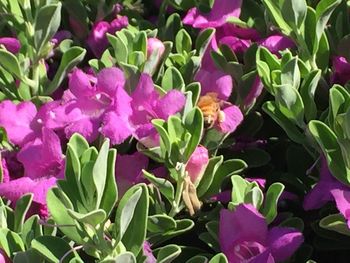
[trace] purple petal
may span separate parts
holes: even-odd
[[[143,246],[143,255],[146,256],[147,259],[146,260],[144,263],[155,263],[157,262],[156,259],[153,254],[152,251],[150,244],[148,241],[144,241]]]
[[[348,226],[350,226],[350,190],[336,189],[334,189],[330,191],[335,200],[337,208],[347,221],[348,222]]]
[[[97,88],[99,91],[107,93],[110,97],[115,97],[116,95],[116,89],[119,87],[124,87],[125,81],[124,73],[120,69],[115,67],[110,67],[112,68],[105,68],[100,71],[97,76]]]
[[[115,34],[115,32],[120,30],[128,26],[129,25],[128,18],[127,16],[120,16],[118,15],[115,19],[111,21],[109,30],[107,31],[111,34]]]
[[[226,23],[221,27],[216,30],[217,39],[220,39],[226,36],[233,36],[238,38],[242,40],[245,40],[256,41],[260,39],[260,34],[256,29],[252,28],[241,28],[233,24],[227,23]]]
[[[12,101],[7,100],[0,103],[0,126],[5,127],[6,131],[11,142],[20,146],[24,144],[29,140],[33,138],[37,135],[32,126],[32,122],[37,112],[37,110],[34,104],[30,102],[22,102],[16,105]]]
[[[275,263],[275,260],[272,255],[270,251],[271,250],[265,250],[264,252],[256,256],[247,262],[250,263]]]
[[[227,36],[220,39],[219,43],[222,44],[224,44],[231,48],[236,54],[245,52],[250,46],[251,45],[251,41],[247,40],[245,40],[232,36]]]
[[[146,169],[148,165],[148,158],[142,154],[138,152],[131,155],[118,155],[116,162],[116,178],[118,189],[119,195],[121,196],[133,185],[144,181],[142,174],[142,169]]]
[[[28,142],[20,151],[17,155],[18,160],[23,164],[25,172],[25,176],[34,179],[49,176],[56,176],[62,168],[63,157],[60,144],[60,141],[58,137],[53,131],[43,127],[42,134],[42,138],[38,138],[33,141]]]
[[[286,49],[290,49],[295,47],[295,43],[289,38],[285,36],[277,35],[272,35],[262,41],[260,41],[260,45],[264,46],[265,47],[272,53],[279,56],[279,51],[285,50]]]
[[[157,116],[154,116],[162,119],[167,120],[169,116],[173,115],[178,112],[182,109],[184,105],[186,100],[184,94],[179,91],[175,90],[171,90],[165,95],[157,101],[155,107],[154,111],[155,111]]]
[[[126,139],[132,134],[132,129],[129,124],[127,120],[125,120],[125,118],[118,115],[113,111],[109,112],[104,115],[103,124],[101,128],[101,133],[106,137],[110,139],[112,145],[119,144],[123,142]]]
[[[97,58],[100,58],[104,51],[107,47],[108,45],[108,41],[106,35],[106,34],[110,29],[110,25],[108,22],[104,21],[100,21],[95,24],[94,25],[88,37],[87,42],[87,43],[91,50]]]
[[[0,38],[0,45],[4,45],[6,49],[10,52],[14,54],[18,53],[21,47],[21,45],[18,39],[10,37],[4,37]]]
[[[208,150],[204,147],[202,146],[198,146],[192,154],[186,165],[186,170],[191,179],[192,183],[196,183],[200,181],[205,171],[208,164],[209,160]]]
[[[61,30],[57,32],[51,40],[52,43],[56,46],[58,46],[63,40],[72,38],[72,35],[70,31],[65,30]]]
[[[34,180],[27,177],[23,177],[6,183],[0,183],[0,195],[5,197],[13,202],[15,202],[25,194],[30,193],[34,193],[33,201],[40,204],[46,204],[46,196],[47,192],[50,188],[56,184],[56,178],[54,177],[45,178],[41,178]]]
[[[82,98],[90,96],[94,94],[95,90],[93,86],[91,84],[92,81],[97,81],[92,76],[85,73],[81,70],[79,69],[75,69],[72,73],[69,78],[69,88],[72,93],[78,98]]]
[[[227,18],[231,17],[231,16],[235,17],[239,17],[241,9],[242,0],[216,0],[210,12],[208,13],[203,13],[196,8],[193,8],[189,10],[183,21],[184,24],[191,25],[195,28],[219,27],[226,23]]]
[[[223,114],[223,120],[218,123],[218,127],[221,132],[226,133],[230,133],[234,131],[235,131],[238,126],[243,120],[243,115],[238,106],[232,105],[222,110]]]
[[[267,225],[265,219],[252,205],[248,204],[242,204],[237,206],[235,211],[230,211],[226,209],[222,209],[220,213],[219,240],[222,251],[226,254],[233,250],[236,245],[244,241],[250,241],[257,242],[263,245],[266,241],[267,231]],[[236,231],[232,231],[233,228]]]
[[[257,75],[252,86],[248,94],[244,99],[244,105],[247,107],[249,107],[260,95],[263,89],[263,85],[259,77]]]
[[[344,85],[346,82],[350,80],[350,64],[345,57],[344,57],[337,56],[332,59],[333,69],[333,74],[331,78],[332,83],[336,83]]]
[[[274,258],[278,262],[284,261],[291,257],[303,242],[304,240],[302,233],[295,229],[291,228],[277,227],[273,227],[268,234],[268,241],[269,247]]]
[[[232,79],[230,75],[228,75],[221,71],[217,70],[212,71],[208,70],[205,68],[201,68],[195,77],[195,80],[201,83],[201,95],[204,95],[210,92],[214,92],[218,94],[218,98],[222,100],[227,100],[231,94],[233,88]]]
[[[155,90],[152,78],[148,74],[142,73],[139,79],[138,85],[132,94],[133,104],[138,105],[142,105],[146,102],[155,100],[155,98],[159,96],[158,95]]]
[[[87,117],[86,117],[72,123],[65,128],[65,133],[68,139],[75,133],[79,133],[79,134],[83,135],[88,142],[93,142],[98,136],[98,130],[100,126],[100,120],[98,119],[91,119]]]

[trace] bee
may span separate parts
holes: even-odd
[[[197,105],[199,107],[203,114],[204,118],[204,124],[205,128],[212,128],[216,122],[223,122],[225,117],[224,112],[220,110],[221,101],[220,100],[215,92],[209,92],[199,98]]]

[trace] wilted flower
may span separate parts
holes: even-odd
[[[230,211],[226,209],[221,210],[219,226],[219,240],[221,249],[228,259],[229,263],[243,263],[247,262],[254,263],[266,263],[283,262],[293,255],[293,254],[302,243],[303,239],[302,233],[293,228],[283,227],[273,227],[269,230],[264,217],[257,211],[255,207],[249,204],[242,204],[237,206],[235,211]]]

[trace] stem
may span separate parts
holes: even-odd
[[[186,164],[181,164],[181,166],[178,172],[178,176],[176,192],[174,202],[173,200],[171,211],[169,212],[169,216],[173,217],[178,213],[180,212],[180,203],[182,200],[182,195],[184,184],[184,179],[186,174],[185,165]]]
[[[79,245],[81,246],[74,247],[65,253],[59,261],[59,263],[63,263],[65,258],[71,253],[75,251],[79,250],[83,248],[83,245]]]

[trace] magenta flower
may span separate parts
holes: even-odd
[[[18,39],[17,38],[9,37],[1,37],[0,40],[0,45],[2,45],[10,52],[14,54],[18,53],[21,47],[21,45]]]
[[[88,37],[87,42],[88,45],[96,57],[100,58],[108,46],[108,40],[106,35],[107,33],[114,34],[115,32],[120,30],[128,26],[128,18],[125,16],[119,16],[112,21],[113,22],[100,21],[94,24]]]
[[[143,246],[143,255],[146,256],[146,261],[143,262],[146,263],[155,263],[157,262],[156,259],[153,254],[152,251],[150,243],[148,241],[144,241]]]
[[[333,74],[331,77],[331,82],[334,83],[344,85],[350,80],[350,64],[345,57],[337,56],[332,59],[333,67]]]
[[[151,77],[147,74],[141,74],[138,85],[135,90],[131,95],[132,99],[131,105],[132,109],[132,114],[130,118],[131,124],[134,129],[133,135],[147,147],[153,147],[159,145],[159,138],[155,128],[151,122],[152,119],[160,119],[167,120],[169,116],[174,115],[182,109],[185,103],[185,97],[179,90],[172,90],[168,92],[163,96],[160,96],[158,92],[156,91]]]
[[[82,134],[89,142],[95,141],[100,131],[106,137],[110,139],[112,144],[119,144],[131,135],[131,128],[129,125],[128,119],[131,114],[131,110],[130,103],[131,99],[124,89],[125,80],[123,72],[120,69],[112,67],[101,70],[96,77],[89,75],[78,69],[71,74],[69,81],[69,90],[66,91],[62,99],[62,105],[57,105],[57,102],[52,103],[46,107],[46,112],[41,113],[43,119],[47,127],[56,129],[63,128],[68,139],[75,132]]]
[[[34,104],[30,102],[22,102],[16,105],[12,101],[6,100],[0,103],[0,126],[5,128],[9,138],[10,142],[17,145],[22,146],[29,141],[37,137],[40,132],[40,124],[34,120],[37,113],[37,110]]]
[[[262,46],[266,47],[270,52],[278,56],[280,56],[279,51],[281,51],[286,49],[290,49],[296,47],[295,43],[289,38],[285,36],[281,35],[272,35],[264,39],[259,41],[258,43]]]
[[[204,147],[202,146],[198,146],[192,154],[186,165],[186,170],[188,173],[188,175],[191,179],[192,183],[196,184],[200,181],[204,173],[209,162],[208,150]]]
[[[215,27],[213,28],[219,27],[226,23],[227,18],[231,17],[231,16],[235,17],[239,17],[241,9],[242,0],[216,0],[210,12],[206,13],[201,12],[198,8],[191,8],[183,20],[183,23],[189,25],[193,26],[195,28],[202,28],[200,29],[211,27]]]
[[[207,53],[203,59],[203,63],[201,68],[194,78],[201,83],[201,93],[202,97],[199,99],[198,106],[201,108],[207,106],[207,101],[212,100],[216,102],[220,105],[220,113],[219,117],[215,122],[215,127],[220,131],[224,133],[230,133],[236,130],[238,126],[243,120],[243,115],[241,111],[237,106],[233,105],[227,101],[233,89],[232,80],[231,76],[226,74],[220,70],[216,69],[211,59],[205,57],[210,55]]]
[[[305,196],[303,206],[305,210],[319,209],[329,201],[336,201],[336,207],[346,220],[349,228],[350,228],[350,188],[344,185],[333,177],[327,165],[327,161],[325,159],[323,155],[321,159],[320,177],[319,181],[313,189]]]
[[[230,211],[226,209],[221,210],[220,216],[219,235],[219,240],[221,249],[228,259],[229,263],[242,263],[246,262],[253,263],[265,263],[283,262],[293,255],[293,254],[303,242],[303,238],[302,233],[295,229],[284,227],[274,227],[269,230],[264,217],[250,204],[242,204],[237,206],[235,211]]]
[[[153,52],[157,52],[157,58],[160,59],[160,58],[163,54],[165,50],[165,46],[164,46],[163,42],[156,38],[148,38],[147,41],[147,55],[148,59],[153,53]]]
[[[144,155],[138,152],[133,153],[135,154],[129,155],[118,155],[116,161],[116,179],[118,190],[118,195],[123,196],[126,191],[132,186],[138,183],[147,182],[143,176],[142,170],[147,168],[148,164],[148,158]]]
[[[11,174],[9,175],[9,179],[0,184],[0,195],[3,196],[14,203],[25,194],[29,193],[33,193],[33,205],[41,216],[47,216],[46,199],[47,191],[56,184],[56,180],[63,177],[63,173],[64,161],[58,136],[51,130],[44,128],[43,129],[41,138],[37,138],[25,144],[17,155],[19,161],[23,164],[24,170],[24,176],[16,179],[12,178]]]

